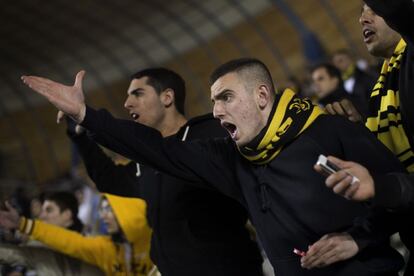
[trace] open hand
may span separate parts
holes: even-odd
[[[347,260],[357,254],[359,249],[358,246],[351,236],[347,233],[332,233],[324,236],[318,241],[309,247],[308,252],[307,250],[306,255],[301,258],[301,266],[305,268],[310,269],[320,267],[324,267],[339,261]]]
[[[86,108],[84,100],[84,96],[82,88],[82,81],[86,71],[82,71],[78,72],[76,76],[74,86],[67,86],[62,84],[45,78],[34,76],[22,76],[22,79],[25,84],[38,93],[46,98],[51,103],[66,114],[70,116],[78,123],[82,122],[85,116]]]
[[[0,226],[8,230],[11,230],[16,229],[19,227],[20,217],[16,209],[11,206],[8,202],[4,202],[7,210],[3,211],[4,210],[0,210]]]

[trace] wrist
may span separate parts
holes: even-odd
[[[84,104],[82,104],[80,108],[80,110],[78,114],[72,117],[77,124],[83,123],[82,122],[84,119],[86,115],[86,105]]]
[[[34,227],[35,221],[22,216],[19,220],[18,227],[19,231],[22,233],[29,235],[32,233]]]

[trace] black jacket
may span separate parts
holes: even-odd
[[[368,106],[367,99],[364,100],[362,96],[354,94],[349,94],[345,89],[343,86],[339,86],[339,87],[318,101],[318,102],[324,106],[331,103],[338,102],[344,99],[347,99],[352,102],[352,103],[358,111],[362,116],[362,117],[366,119]]]
[[[399,85],[400,103],[400,107],[402,115],[402,123],[407,134],[412,148],[414,148],[414,92],[414,28],[412,22],[414,15],[414,3],[410,0],[397,0],[389,1],[383,0],[379,1],[365,0],[365,2],[393,28],[402,35],[407,44],[406,51],[403,56],[400,67]],[[384,205],[391,208],[409,208],[414,210],[414,184],[412,180],[413,176],[403,175],[390,175],[386,178],[380,178],[375,181],[377,194],[376,203]],[[388,184],[384,185],[383,183],[391,183],[392,181],[393,185]]]
[[[319,100],[318,102],[324,106],[331,103],[336,102],[337,102],[343,99],[347,99],[353,102],[353,100],[352,98],[341,85],[339,87],[324,97],[320,99]]]
[[[113,161],[105,155],[99,147],[85,135],[77,136],[71,135],[73,141],[77,146],[86,166],[88,173],[100,191],[125,196],[139,197],[147,201],[147,216],[149,223],[153,230],[151,245],[151,257],[158,267],[162,275],[170,276],[219,275],[225,276],[238,275],[252,276],[262,275],[261,264],[262,260],[256,244],[251,240],[245,226],[247,219],[247,212],[240,203],[213,190],[205,190],[189,184],[185,181],[160,173],[146,166],[132,162],[125,165],[114,165]],[[178,131],[171,139],[190,141],[210,137],[224,137],[226,133],[216,120],[210,114],[192,119]],[[222,182],[217,178],[217,184]]]
[[[354,219],[370,212],[363,204],[349,201],[333,193],[325,187],[324,178],[313,170],[313,166],[319,154],[332,155],[362,163],[372,171],[404,171],[400,163],[368,130],[341,117],[324,115],[320,117],[294,141],[284,147],[283,151],[268,165],[258,166],[249,163],[241,157],[231,138],[183,143],[175,139],[162,139],[160,133],[142,125],[115,119],[105,111],[96,111],[88,107],[82,125],[100,135],[96,137],[100,143],[132,159],[145,163],[190,182],[194,185],[208,189],[215,189],[237,200],[248,208],[250,216],[265,250],[278,275],[382,275],[386,273],[396,274],[401,265],[400,256],[384,241],[380,241],[374,246],[360,253],[354,258],[321,269],[307,270],[300,267],[300,258],[293,253],[293,248],[304,250],[325,234],[344,231],[352,227]]]
[[[366,3],[373,11],[384,19],[388,25],[401,34],[407,44],[405,52],[401,61],[399,79],[400,110],[402,117],[402,124],[410,142],[411,148],[414,148],[414,27],[413,23],[414,13],[414,4],[412,0],[365,0]],[[407,268],[405,275],[414,275],[414,222],[413,218],[414,212],[414,174],[404,174],[394,173],[383,176],[383,174],[374,175],[376,195],[373,202],[376,206],[382,206],[399,211],[398,214],[394,212],[395,216],[399,216],[398,229],[400,232],[401,238],[411,253]]]
[[[371,92],[376,82],[377,78],[373,75],[367,72],[363,71],[356,66],[355,67],[354,72],[352,76],[355,82],[352,90],[350,96],[354,103],[356,107],[365,118],[368,113],[369,104],[369,100]]]

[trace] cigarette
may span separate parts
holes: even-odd
[[[306,256],[306,252],[302,251],[298,249],[294,248],[293,251],[293,253],[302,257]]]

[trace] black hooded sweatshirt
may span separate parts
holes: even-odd
[[[153,232],[151,242],[151,258],[158,267],[163,276],[213,276],[255,276],[262,275],[261,263],[262,259],[256,244],[250,238],[246,228],[247,212],[240,203],[212,189],[208,190],[192,185],[186,181],[161,173],[146,166],[132,162],[125,165],[115,165],[87,135],[76,136],[73,132],[68,132],[76,145],[83,159],[89,175],[95,183],[99,191],[116,195],[143,198],[147,203],[147,217]],[[168,138],[183,141],[189,141],[211,137],[223,137],[227,134],[217,121],[210,114],[194,118],[181,128],[178,133]],[[221,182],[217,178],[217,184]]]

